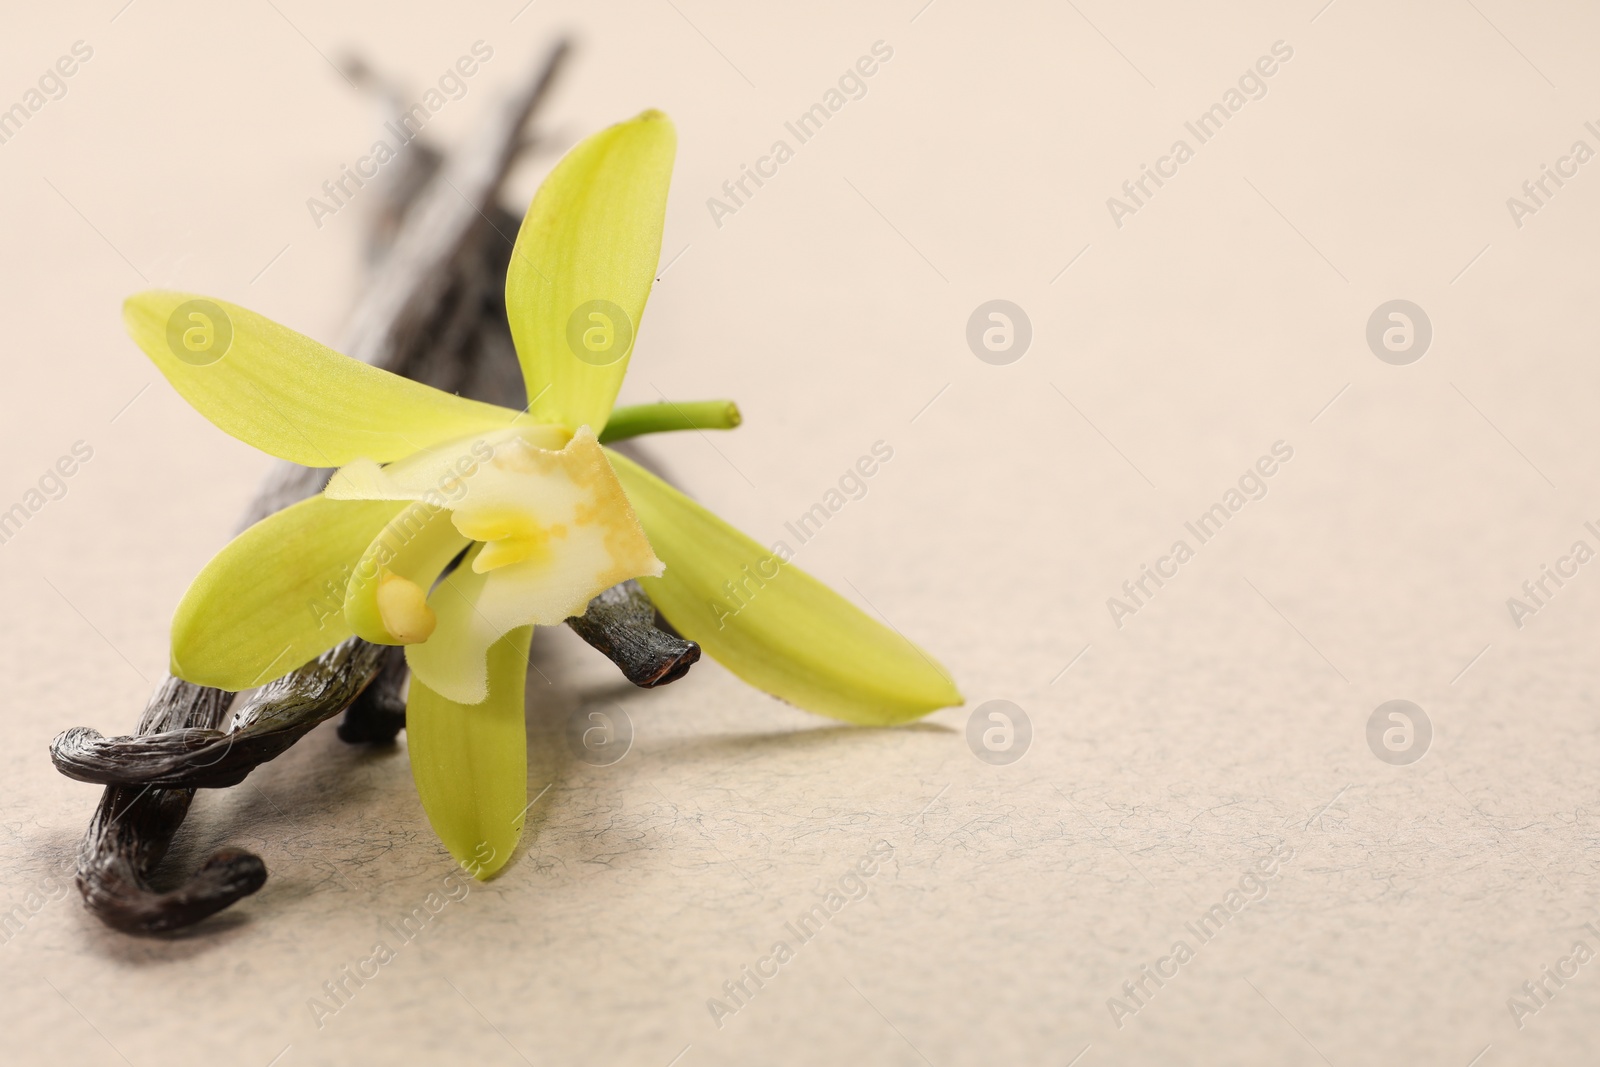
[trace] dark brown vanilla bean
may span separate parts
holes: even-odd
[[[239,784],[254,768],[280,755],[314,727],[347,707],[380,672],[384,649],[352,638],[305,666],[257,691],[234,715],[231,730],[183,729],[107,738],[83,726],[66,731],[52,744],[52,758],[59,772],[74,779],[99,784],[170,789],[218,788]]]
[[[384,646],[381,650],[380,663],[377,676],[356,698],[346,710],[337,732],[341,740],[351,744],[392,745],[405,725],[404,686],[408,675],[403,646]]]
[[[630,580],[611,587],[592,599],[584,616],[567,619],[567,625],[616,664],[631,683],[648,688],[667,684],[682,677],[700,657],[702,649],[696,644],[656,626],[657,614],[654,605],[637,581]]]
[[[162,894],[149,889],[149,877],[166,852],[186,816],[194,790],[114,786],[106,789],[79,850],[77,884],[89,910],[109,926],[130,933],[159,933],[191,925],[256,891],[266,881],[266,866],[257,856],[234,848],[217,851],[179,888]],[[139,725],[141,734],[214,729],[225,719],[232,694],[169,678],[153,695]]]

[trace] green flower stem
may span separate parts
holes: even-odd
[[[693,429],[729,430],[738,427],[743,422],[737,405],[732,401],[719,400],[680,403],[667,401],[614,408],[604,430],[599,436],[600,443],[609,443],[645,434]]]

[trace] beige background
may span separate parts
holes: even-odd
[[[148,283],[211,292],[336,341],[359,279],[360,201],[315,229],[304,201],[378,135],[376,113],[323,60],[351,46],[420,89],[481,38],[495,57],[429,129],[449,143],[568,28],[582,44],[543,126],[563,144],[649,105],[671,113],[682,138],[662,258],[680,255],[655,290],[623,399],[736,397],[747,417],[737,434],[662,440],[656,449],[688,489],[759,538],[774,539],[878,439],[895,457],[798,559],[941,656],[972,703],[896,732],[844,730],[764,698],[709,662],[666,691],[632,691],[569,632],[540,634],[530,695],[532,828],[504,876],[455,903],[319,1030],[306,1003],[450,873],[417,805],[403,754],[349,749],[325,727],[240,787],[199,798],[178,864],[227,842],[260,851],[272,874],[261,893],[186,937],[141,941],[108,932],[59,892],[0,951],[0,1024],[8,1061],[34,1063],[886,1063],[1576,1064],[1595,1060],[1600,963],[1591,962],[1519,1030],[1506,1001],[1596,925],[1600,564],[1589,564],[1519,630],[1504,603],[1600,519],[1594,293],[1600,162],[1591,162],[1519,229],[1505,203],[1600,118],[1591,8],[1501,0],[1200,5],[899,3],[741,5],[716,1],[341,5],[105,0],[33,7],[0,35],[1,106],[80,39],[95,55],[1,152],[6,387],[0,395],[0,509],[81,439],[94,456],[1,552],[0,907],[64,873],[98,792],[54,774],[45,748],[68,725],[127,732],[164,666],[166,618],[192,574],[220,546],[268,462],[190,412],[121,333],[119,301]],[[1295,453],[1253,502],[1119,630],[1105,603],[1279,439]],[[704,203],[880,39],[895,57],[738,215],[714,224]],[[719,1030],[705,1005],[876,842],[895,850],[869,888]],[[1296,850],[1269,889],[1118,1030],[1106,1002],[1274,846]],[[1268,86],[1119,230],[1105,204],[1279,39],[1295,50]],[[572,761],[559,737],[567,716],[615,701],[635,723],[634,750],[608,769]],[[1036,736],[1020,763],[981,764],[963,741],[970,707],[1000,697],[1025,707]],[[1027,309],[1035,340],[1019,363],[990,367],[963,340],[970,311],[997,296]],[[1390,367],[1365,346],[1368,314],[1394,297],[1422,305],[1436,336],[1420,363]],[[1413,699],[1434,722],[1433,748],[1412,767],[1381,763],[1363,735],[1374,707]],[[516,177],[525,196],[554,158],[545,154]]]

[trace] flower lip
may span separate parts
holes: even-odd
[[[474,559],[473,568],[480,573],[485,573],[508,565],[527,561],[549,559],[552,539],[566,538],[567,526],[562,523],[545,524],[531,511],[494,505],[479,508],[462,507],[453,512],[452,521],[458,531],[471,540],[485,542],[484,549]]]

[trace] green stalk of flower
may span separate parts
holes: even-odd
[[[296,669],[350,636],[405,647],[411,674],[406,731],[414,780],[431,824],[450,853],[486,878],[508,861],[520,835],[526,803],[525,680],[530,629],[582,614],[594,594],[636,577],[674,627],[744,680],[798,707],[860,725],[898,724],[963,700],[945,671],[920,648],[737,530],[603,443],[655,431],[736,428],[741,416],[731,401],[647,404],[613,410],[657,266],[676,136],[664,114],[647,112],[585,139],[560,162],[535,195],[515,244],[506,287],[508,318],[531,403],[521,412],[454,396],[355,361],[244,308],[183,293],[150,291],[127,300],[124,319],[134,339],[184,399],[224,431],[278,458],[309,466],[338,468],[324,492],[265,519],[231,541],[198,575],[175,612],[171,636],[171,672],[189,681],[232,691],[257,686]],[[730,614],[725,589],[759,573],[759,592]],[[196,359],[193,343],[220,349]]]
[[[602,444],[650,433],[694,429],[728,430],[739,427],[743,419],[738,408],[732,401],[675,402],[663,401],[656,404],[636,405],[614,409],[599,438]]]

